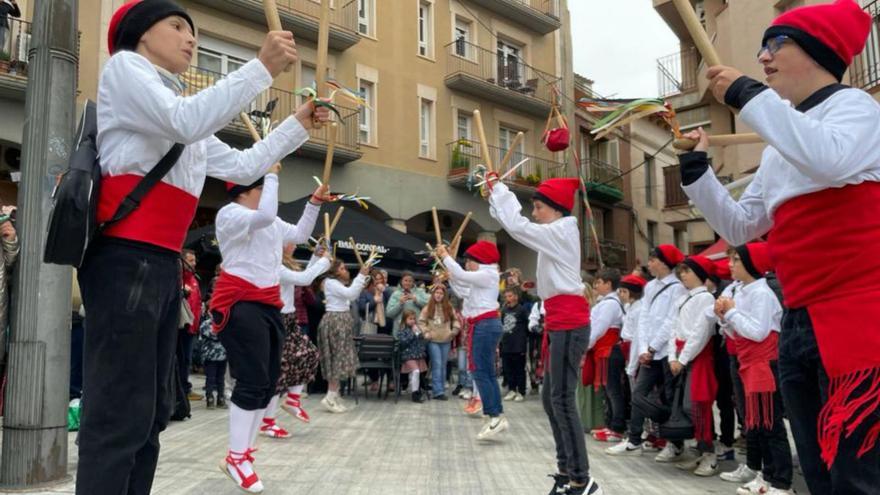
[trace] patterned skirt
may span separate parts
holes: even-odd
[[[283,344],[281,363],[281,372],[277,386],[277,392],[282,393],[292,386],[308,384],[314,380],[319,362],[319,355],[317,347],[311,343],[307,334],[296,324],[296,318],[294,314],[282,314],[285,331],[285,340]]]
[[[359,365],[353,333],[354,321],[349,311],[344,312],[328,312],[323,316],[318,329],[318,346],[320,354],[320,361],[324,378],[328,380],[346,380],[354,376]]]

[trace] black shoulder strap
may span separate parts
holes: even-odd
[[[186,146],[177,142],[162,158],[139,182],[136,186],[122,201],[111,219],[101,225],[100,228],[102,230],[115,223],[119,222],[138,208],[142,199],[170,170],[175,165]]]
[[[674,285],[679,284],[679,283],[680,282],[676,281],[665,285],[664,286],[661,290],[656,293],[652,298],[649,306],[653,305],[653,302],[665,291],[669,288]]]

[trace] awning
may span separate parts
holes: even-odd
[[[706,257],[712,260],[717,260],[725,258],[727,255],[728,246],[727,242],[722,239],[720,239],[698,254]]]

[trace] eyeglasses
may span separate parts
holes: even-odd
[[[780,35],[775,37],[768,39],[760,49],[757,54],[757,58],[759,58],[763,55],[765,51],[769,53],[772,56],[776,54],[791,38],[784,35]]]

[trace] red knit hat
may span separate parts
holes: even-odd
[[[715,266],[715,277],[720,280],[731,280],[732,278],[728,259],[724,258],[713,262]]]
[[[234,199],[239,195],[264,184],[264,178],[261,178],[249,185],[243,185],[230,182],[226,182],[226,188],[227,194],[230,198]]]
[[[685,257],[679,249],[673,245],[666,244],[658,246],[652,250],[651,257],[655,257],[659,259],[670,268],[673,268],[684,261]]]
[[[840,80],[855,56],[859,54],[864,48],[871,29],[872,18],[855,0],[838,0],[831,4],[812,5],[794,9],[778,16],[764,34],[762,45],[769,39],[778,36],[787,36],[795,42],[820,65]]]
[[[188,22],[193,32],[195,32],[194,23],[186,11],[180,6],[169,0],[131,0],[119,7],[111,18],[108,31],[108,50],[112,54],[119,50],[135,50],[142,35],[155,24],[163,19],[175,15],[182,17]]]
[[[497,264],[500,260],[500,253],[496,245],[496,244],[486,241],[478,241],[467,249],[464,256],[471,258],[481,264]]]
[[[555,178],[546,180],[539,185],[533,199],[538,200],[566,214],[570,214],[574,206],[574,198],[577,191],[580,187],[580,180],[576,178]]]
[[[748,273],[757,279],[764,277],[767,272],[772,271],[773,265],[769,253],[768,247],[766,242],[757,242],[734,247]]]
[[[643,292],[644,288],[647,283],[645,279],[639,276],[633,275],[628,275],[621,278],[620,285],[621,288],[624,288],[630,291],[639,293]]]
[[[692,270],[700,279],[704,283],[708,278],[716,276],[715,265],[713,262],[706,257],[701,255],[694,255],[686,258],[683,262],[683,264]]]

